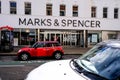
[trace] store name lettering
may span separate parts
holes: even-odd
[[[101,26],[100,25],[100,21],[98,20],[79,20],[65,19],[60,20],[58,19],[53,19],[55,20],[51,19],[45,19],[33,18],[35,19],[29,18],[30,19],[26,18],[19,18],[19,25],[23,25],[27,26],[31,25],[32,26],[49,26],[54,27],[52,26],[60,27],[58,26],[67,27],[72,27],[70,26],[75,27],[87,27],[96,28],[100,28]]]

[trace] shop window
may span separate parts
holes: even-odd
[[[1,0],[0,2],[0,14],[1,12]]]
[[[16,14],[17,13],[16,8],[16,4],[17,6],[16,2],[10,2],[10,14]]]
[[[103,8],[103,18],[107,18],[108,9],[107,8]]]
[[[108,34],[108,39],[117,39],[117,34]]]
[[[93,45],[99,42],[99,38],[98,40],[99,36],[97,33],[91,33],[89,34],[88,35],[88,44]]]
[[[47,4],[46,7],[46,15],[50,15],[49,16],[51,15],[52,17],[52,4]]]
[[[92,18],[96,17],[96,7],[91,7],[91,16]]]
[[[65,12],[66,10],[65,5],[60,5],[60,16],[65,16]]]
[[[118,8],[115,8],[114,11],[114,18],[117,19],[118,17]]]
[[[29,2],[25,2],[25,14],[30,15],[31,13],[31,3]]]
[[[78,16],[78,6],[73,6],[73,16],[76,17]]]

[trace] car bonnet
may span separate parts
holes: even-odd
[[[46,63],[38,67],[30,72],[27,77],[26,80],[86,80],[86,79],[72,69],[69,64],[70,60],[62,60],[58,61],[55,61]]]

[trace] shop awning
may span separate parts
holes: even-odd
[[[14,30],[14,28],[10,26],[2,26],[1,28],[0,26],[0,30],[12,30],[10,31]]]

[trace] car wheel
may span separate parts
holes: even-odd
[[[29,59],[30,58],[29,54],[25,53],[23,53],[19,55],[19,59],[25,61]]]
[[[54,57],[57,61],[58,60],[62,58],[62,54],[59,52],[55,52]]]

